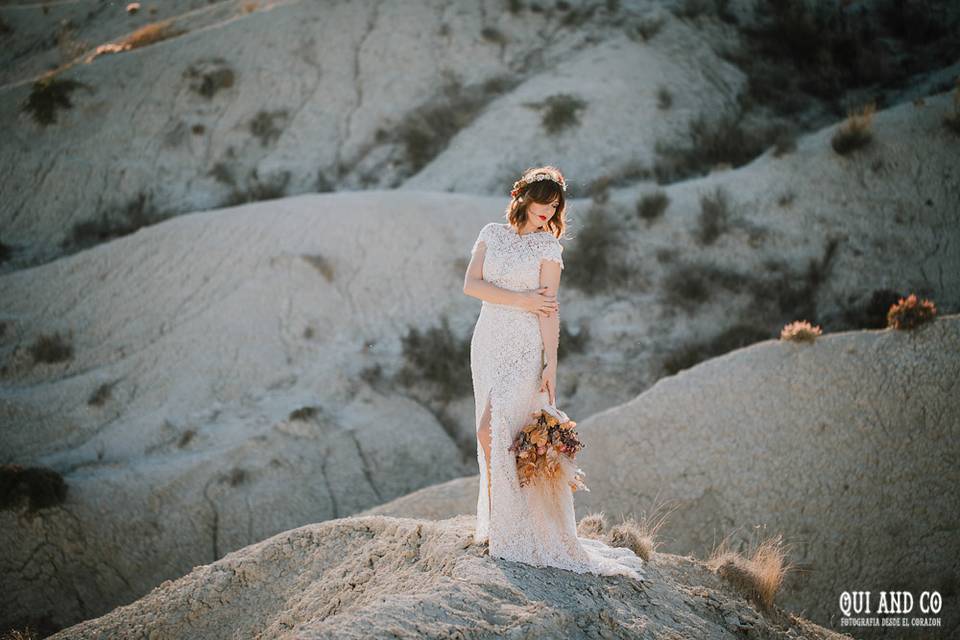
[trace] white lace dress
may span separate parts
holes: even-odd
[[[539,392],[540,376],[543,364],[543,346],[538,315],[516,307],[482,301],[481,310],[472,336],[470,358],[475,404],[475,423],[478,430],[485,406],[489,401],[491,413],[491,480],[492,508],[488,506],[486,461],[482,445],[477,447],[480,478],[475,541],[488,541],[490,556],[540,566],[551,566],[583,573],[628,576],[645,581],[642,559],[629,549],[611,547],[599,541],[577,536],[572,490],[566,487],[547,492],[533,484],[520,488],[514,454],[508,450],[517,432],[526,424],[532,413],[548,402],[548,394]],[[540,268],[542,260],[553,260],[563,266],[562,245],[552,233],[545,231],[520,235],[505,223],[488,223],[481,231],[473,247],[474,252],[482,241],[486,248],[482,271],[483,279],[502,288],[516,291],[535,289],[540,286]]]

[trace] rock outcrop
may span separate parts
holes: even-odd
[[[465,516],[437,522],[373,516],[346,518],[293,529],[231,553],[215,563],[198,567],[178,580],[166,581],[138,601],[50,636],[52,640],[111,637],[296,638],[373,638],[403,636],[442,638],[604,637],[611,638],[664,637],[728,638],[741,636],[783,639],[849,639],[775,607],[764,614],[694,558],[659,554],[646,566],[650,583],[640,583],[625,577],[604,577],[493,559],[484,554],[485,546],[472,544],[473,516]]]

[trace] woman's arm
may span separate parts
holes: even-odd
[[[559,341],[559,305],[557,305],[556,312],[540,316],[539,319],[546,363],[556,366]],[[556,297],[559,286],[561,267],[559,263],[549,260],[541,260],[540,284],[547,288],[547,292]]]
[[[483,262],[486,248],[484,242],[481,241],[473,253],[465,275],[463,291],[466,295],[497,304],[518,305],[520,292],[505,289],[482,279],[482,272]]]
[[[541,375],[541,382],[540,391],[547,391],[549,403],[556,405],[556,381],[558,361],[559,329],[559,307],[557,311],[548,315],[539,317],[540,331],[542,337],[543,351],[545,363]],[[545,258],[541,263],[540,283],[555,296],[559,286],[561,264]]]
[[[556,310],[555,296],[548,294],[543,288],[529,291],[516,291],[505,289],[483,279],[482,274],[483,263],[486,249],[485,243],[481,240],[472,254],[471,260],[465,275],[463,291],[466,295],[493,303],[511,305],[535,313],[541,316]]]

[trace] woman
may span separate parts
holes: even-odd
[[[599,541],[577,536],[572,490],[567,486],[546,490],[533,483],[520,487],[514,454],[508,451],[515,435],[546,402],[555,407],[559,324],[557,296],[563,264],[560,237],[565,230],[565,182],[559,170],[551,166],[528,169],[514,185],[504,223],[489,223],[479,232],[465,278],[464,293],[482,300],[481,310],[471,340],[471,369],[475,398],[480,480],[475,541],[488,544],[490,556],[532,564],[607,575],[621,574],[643,580],[642,559],[628,549],[611,547]]]

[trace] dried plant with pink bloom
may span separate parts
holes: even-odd
[[[919,300],[916,294],[911,294],[906,298],[900,298],[897,303],[891,306],[887,314],[887,323],[888,327],[901,330],[908,330],[930,321],[936,316],[937,311],[934,303],[927,299]]]
[[[780,335],[780,339],[795,342],[813,342],[822,332],[820,327],[812,325],[808,321],[803,320],[792,322],[784,326]]]

